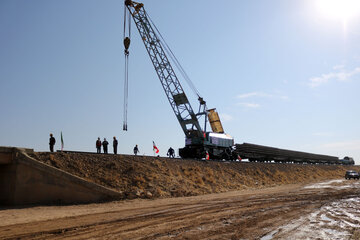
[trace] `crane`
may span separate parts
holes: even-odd
[[[146,12],[143,3],[139,3],[131,0],[125,0],[124,27],[124,40],[126,64],[125,67],[125,99],[127,96],[127,88],[128,74],[127,70],[130,41],[131,24],[129,19],[132,17],[151,60],[155,70],[174,113],[185,135],[186,140],[184,148],[179,149],[179,155],[183,158],[204,158],[206,155],[213,159],[225,158],[226,159],[234,159],[234,153],[233,148],[234,144],[234,140],[230,135],[225,134],[218,114],[215,109],[207,109],[206,102],[200,95],[168,46]],[[199,103],[198,111],[195,113],[173,68],[168,57],[168,55],[178,68],[185,79],[193,89],[197,96]],[[124,100],[124,115],[125,119],[124,124],[124,130],[127,130],[126,114],[127,102]],[[207,132],[206,127],[208,120],[212,128],[212,132]],[[204,118],[204,128],[200,126],[199,118]]]

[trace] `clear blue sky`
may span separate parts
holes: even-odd
[[[163,35],[210,108],[216,107],[222,119],[225,131],[234,137],[236,143],[246,142],[302,151],[339,156],[352,156],[360,165],[360,100],[360,13],[358,1],[350,0],[276,0],[270,1],[264,0],[246,1],[230,0],[223,4],[216,0],[178,1],[159,0],[155,1],[144,0],[145,8]],[[162,156],[170,146],[177,149],[184,146],[184,135],[172,111],[134,24],[132,26],[132,39],[130,50],[128,132],[122,132],[124,64],[123,45],[123,0],[62,0],[0,0],[0,110],[0,145],[33,148],[37,151],[48,151],[48,133],[53,132],[57,140],[56,149],[60,149],[60,131],[64,132],[65,150],[95,151],[96,137],[111,139],[116,135],[119,140],[119,153],[131,153],[134,145],[139,144],[140,154],[152,154],[152,140],[158,145]],[[196,100],[191,91],[187,91],[188,97]]]

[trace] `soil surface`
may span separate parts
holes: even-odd
[[[0,223],[0,239],[7,239],[260,239],[264,240],[273,239],[359,239],[360,214],[357,210],[360,205],[359,197],[360,189],[358,180],[334,180],[329,182],[304,186],[300,184],[292,185],[285,185],[271,188],[247,190],[197,196],[150,200],[146,199],[139,199],[97,204],[61,206],[34,207],[19,209],[6,209],[0,210],[0,218],[7,220]]]
[[[358,166],[308,165],[203,161],[174,159],[141,156],[63,153],[34,153],[33,157],[45,163],[69,172],[90,181],[113,189],[122,193],[123,200],[105,203],[61,206],[26,206],[14,208],[0,208],[0,239],[259,239],[263,240],[278,239],[360,239],[360,196],[360,180],[344,180],[344,174],[347,169],[360,170]]]
[[[123,199],[177,197],[216,193],[238,190],[273,187],[287,184],[308,183],[325,180],[343,178],[346,170],[351,169],[360,171],[360,166],[320,165],[306,165],[271,163],[227,162],[205,161],[206,160],[174,159],[145,156],[92,154],[78,153],[35,153],[33,157],[45,163],[90,181],[113,189],[122,193]]]

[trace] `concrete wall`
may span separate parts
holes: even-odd
[[[16,168],[15,164],[12,164],[14,151],[14,148],[8,147],[0,147],[0,203],[9,202],[12,200],[12,191],[15,187],[15,179],[13,176],[17,175],[16,174]]]
[[[32,158],[28,155],[32,150],[12,148],[6,148],[0,147],[0,204],[5,205],[40,204],[57,204],[80,203],[94,202],[119,199],[121,197],[120,193],[85,180],[56,168],[47,165]],[[9,154],[12,156],[9,164]]]
[[[0,165],[0,204],[5,203],[10,203],[13,199],[13,189],[15,189],[15,182],[16,170],[16,166],[13,164],[9,164],[5,165]]]

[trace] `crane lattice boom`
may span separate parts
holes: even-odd
[[[195,114],[183,89],[169,61],[161,44],[161,42],[153,28],[143,7],[143,4],[130,1],[125,1],[126,6],[132,16],[146,48],[164,90],[171,106],[187,138],[195,135],[199,137],[203,135],[203,131],[200,126],[197,116],[200,114]]]

